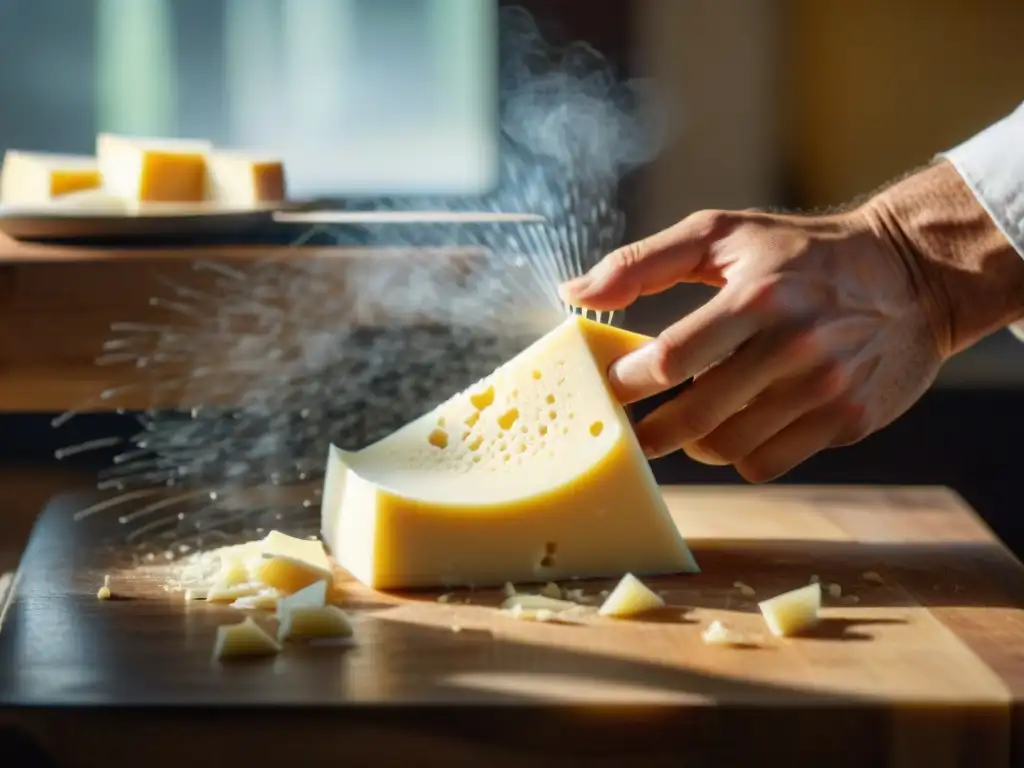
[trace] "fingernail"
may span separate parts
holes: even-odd
[[[617,393],[630,394],[640,386],[642,387],[648,371],[653,345],[649,344],[625,355],[617,360],[611,365],[608,375],[613,388]]]

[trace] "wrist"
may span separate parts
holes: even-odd
[[[872,229],[904,263],[920,294],[923,309],[927,312],[943,357],[951,356],[991,333],[1024,317],[1024,261],[965,183],[951,163],[942,161],[892,185],[867,201],[861,209]]]

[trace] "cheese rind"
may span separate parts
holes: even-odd
[[[808,585],[776,596],[759,603],[759,608],[770,631],[777,636],[786,637],[798,634],[812,628],[818,623],[822,592],[820,583],[815,582]]]
[[[616,576],[628,571],[644,574],[696,572],[697,565],[674,524],[624,409],[614,398],[605,374],[616,358],[649,342],[650,338],[572,316],[484,380],[386,438],[356,453],[330,448],[321,512],[323,537],[339,564],[362,582],[376,589],[467,585],[498,586],[506,583]]]
[[[14,150],[9,150],[4,153],[3,163],[0,169],[0,202],[15,205],[45,204],[71,193],[97,189],[101,186],[102,178],[96,159],[85,156]]]
[[[212,150],[212,143],[203,140],[130,137],[106,133],[97,135],[97,159],[104,189],[116,195],[139,203],[198,203],[207,199],[207,158]]]

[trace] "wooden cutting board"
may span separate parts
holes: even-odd
[[[646,581],[665,596],[668,608],[634,621],[588,618],[581,625],[516,621],[497,612],[500,590],[457,591],[448,602],[437,602],[438,593],[384,596],[347,581],[348,607],[358,620],[354,647],[289,646],[278,658],[226,665],[210,659],[216,625],[243,618],[237,609],[184,601],[163,589],[159,578],[117,572],[102,542],[117,525],[113,514],[74,524],[72,514],[92,501],[85,496],[61,496],[44,510],[23,559],[0,630],[0,754],[18,755],[19,765],[43,753],[63,765],[97,764],[101,760],[194,764],[483,765],[655,765],[1002,766],[1021,763],[1023,725],[1018,708],[1024,687],[1024,569],[955,493],[940,488],[668,487],[664,493],[704,572]],[[825,620],[813,635],[798,639],[775,639],[765,632],[755,601],[807,583],[813,574],[841,588],[842,596],[826,598]],[[761,648],[735,649],[703,645],[700,631],[714,618],[765,637]],[[95,594],[106,572],[123,600],[98,601]],[[594,597],[614,582],[580,582],[575,585]],[[881,575],[882,584],[863,578],[866,571]],[[742,595],[737,580],[757,591]]]

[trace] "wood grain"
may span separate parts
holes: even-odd
[[[214,760],[202,745],[215,740],[235,761],[251,755],[261,763],[334,759],[356,765],[409,764],[410,755],[429,755],[443,765],[652,764],[768,764],[1000,766],[1019,763],[1024,662],[1019,657],[1024,569],[953,492],[934,488],[668,487],[664,493],[704,572],[697,576],[648,579],[664,595],[669,607],[632,622],[589,617],[581,624],[517,622],[497,613],[498,591],[457,592],[450,603],[437,603],[437,593],[387,594],[372,592],[339,573],[347,607],[357,618],[357,644],[349,649],[294,646],[275,659],[244,665],[216,664],[209,657],[216,625],[242,618],[237,610],[183,600],[164,591],[165,570],[120,568],[106,542],[119,535],[114,513],[74,524],[70,516],[90,499],[66,496],[49,505],[33,534],[0,635],[0,700],[6,720],[24,749],[41,749],[61,764],[80,765],[129,750],[134,759]],[[755,601],[806,582],[813,575],[842,586],[842,596],[828,599],[820,629],[800,639],[766,638],[759,649],[727,649],[704,646],[699,633],[715,617],[747,631],[765,633]],[[123,599],[101,603],[94,596],[105,572]],[[578,582],[589,596],[613,585],[610,581]],[[737,579],[757,589],[747,598],[733,584]],[[881,585],[863,580],[869,569],[883,576]]]

